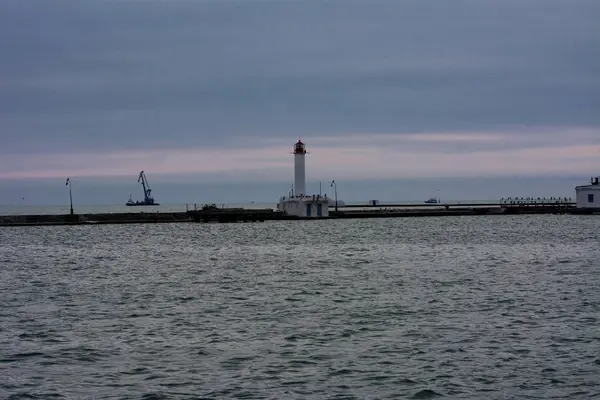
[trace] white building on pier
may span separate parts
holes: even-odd
[[[577,208],[596,208],[600,209],[600,188],[599,177],[594,177],[596,178],[592,178],[590,184],[586,185],[578,186],[575,188],[576,194],[576,204]]]
[[[305,218],[319,218],[328,216],[329,200],[326,196],[322,196],[319,194],[306,194],[305,158],[307,153],[303,142],[300,140],[294,145],[294,184],[293,189],[287,197],[281,197],[277,207],[277,211],[283,211],[285,214]]]

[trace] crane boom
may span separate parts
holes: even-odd
[[[148,182],[146,177],[144,171],[141,171],[138,178],[138,182],[142,184],[144,193],[144,201],[149,202],[147,201],[153,200],[151,196],[151,189]]]

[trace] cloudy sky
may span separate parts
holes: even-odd
[[[309,180],[353,182],[438,179],[487,181],[517,177],[548,179],[557,176],[580,177],[581,181],[600,171],[600,3],[596,0],[455,0],[451,1],[415,0],[154,0],[53,1],[3,0],[0,7],[0,188],[9,191],[38,182],[64,181],[65,177],[111,186],[126,179],[134,184],[141,169],[157,182],[274,184],[287,186],[292,177],[291,146],[300,136],[311,153],[306,168]]]

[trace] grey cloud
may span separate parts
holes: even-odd
[[[4,1],[0,19],[0,132],[4,142],[0,152],[59,151],[66,148],[99,150],[193,146],[231,146],[263,137],[337,135],[354,132],[397,133],[439,130],[493,130],[508,126],[596,126],[600,124],[600,57],[596,51],[600,44],[600,4],[595,1],[462,1],[444,2],[422,1],[164,1],[40,2]]]

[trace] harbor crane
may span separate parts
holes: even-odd
[[[135,206],[156,205],[160,205],[157,203],[155,203],[154,199],[151,195],[151,189],[147,179],[143,170],[139,174],[138,183],[141,183],[143,188],[144,194],[144,201],[133,201],[130,196],[130,200],[125,204],[128,206]]]

